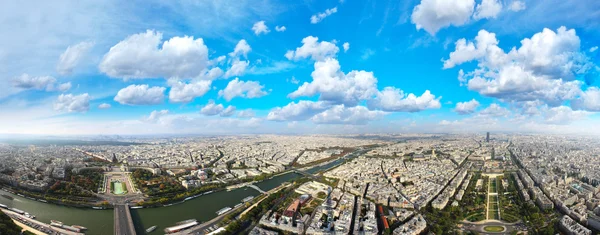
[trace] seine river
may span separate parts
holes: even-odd
[[[145,229],[155,225],[159,227],[152,234],[161,234],[164,228],[175,225],[177,222],[189,219],[196,219],[200,221],[207,221],[217,216],[216,212],[222,208],[227,207],[233,207],[237,204],[241,203],[241,200],[249,196],[258,196],[259,192],[250,188],[245,187],[229,191],[221,191],[198,197],[185,202],[165,207],[137,209],[132,209],[131,211],[135,226],[138,234],[145,234]],[[83,209],[56,205],[27,199],[1,190],[0,193],[13,196],[15,200],[10,200],[4,197],[0,197],[0,203],[12,207],[20,209],[35,215],[37,220],[50,224],[50,220],[57,220],[69,225],[79,225],[87,227],[89,230],[85,233],[95,235],[113,234],[113,210],[105,210]],[[287,173],[255,184],[263,190],[267,191],[276,187],[284,183],[295,179],[302,176],[296,173]],[[324,165],[311,168],[305,172],[314,173],[325,170],[340,164],[345,160],[359,155],[357,152]]]

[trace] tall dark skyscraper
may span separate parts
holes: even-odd
[[[486,137],[486,142],[489,142],[490,138],[490,134],[488,131]]]

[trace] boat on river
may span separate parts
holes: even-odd
[[[10,200],[14,200],[15,199],[11,196],[3,194],[1,194],[1,196]]]
[[[150,233],[154,231],[157,227],[158,226],[153,226],[151,227],[150,227],[144,231],[146,231],[146,233]]]
[[[83,226],[76,225],[72,225],[72,227],[79,229],[83,231],[83,230],[87,230],[87,228]]]
[[[224,208],[223,208],[216,212],[218,214],[216,215],[221,215],[233,209],[230,207],[226,207]]]

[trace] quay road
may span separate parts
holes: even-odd
[[[34,230],[30,232],[37,234],[48,234],[52,235],[56,234],[56,235],[60,234],[71,235],[83,235],[83,233],[74,232],[60,228],[54,227],[47,224],[34,219],[31,219],[9,210],[1,209],[0,210],[11,218],[15,223],[19,223],[25,225],[27,230]]]
[[[115,205],[114,210],[114,234],[117,235],[136,235],[136,234],[134,226],[129,207],[127,204],[118,204],[120,205]]]

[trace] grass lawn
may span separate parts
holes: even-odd
[[[504,227],[500,226],[488,226],[484,227],[484,229],[486,232],[503,232],[505,230]]]
[[[113,193],[117,195],[121,195],[126,193],[127,192],[125,188],[125,184],[122,182],[111,182],[112,187],[113,189]]]

